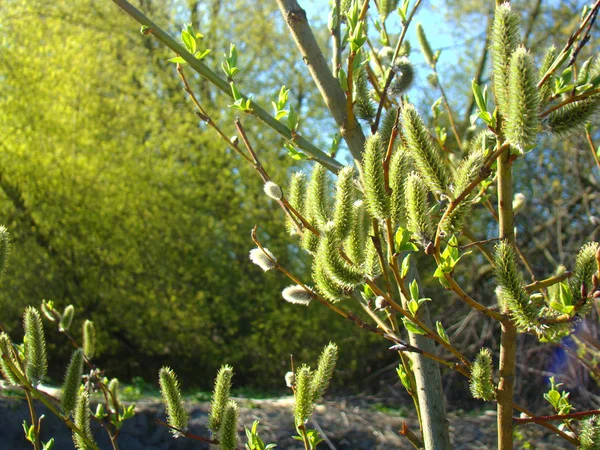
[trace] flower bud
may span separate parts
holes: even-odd
[[[281,188],[275,183],[271,181],[267,181],[264,185],[264,192],[271,198],[275,200],[279,200],[283,197],[283,193]]]

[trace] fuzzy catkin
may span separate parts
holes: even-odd
[[[534,146],[540,124],[539,111],[540,100],[537,85],[537,74],[531,56],[524,47],[519,47],[512,55],[509,68],[508,106],[505,117],[506,123],[505,131],[510,143],[522,153],[529,147]]]
[[[72,323],[74,316],[74,306],[70,304],[65,307],[65,308],[59,322],[59,330],[61,331],[65,331],[69,329]]]
[[[0,275],[2,275],[6,269],[8,259],[10,252],[10,241],[9,234],[5,226],[0,225]]]
[[[239,412],[237,403],[230,399],[224,407],[222,422],[219,434],[219,445],[222,450],[236,450],[238,441],[237,430]]]
[[[548,70],[549,70],[557,56],[557,51],[556,47],[552,44],[547,50],[539,70],[539,78],[542,79]],[[542,84],[539,89],[540,100],[542,103],[546,101],[552,95],[553,91],[553,86],[552,86],[554,77],[550,75]]]
[[[74,413],[74,422],[78,429],[82,432],[83,436],[73,432],[73,441],[77,450],[89,450],[90,448],[86,442],[84,437],[89,441],[93,442],[93,437],[90,425],[90,418],[91,412],[89,402],[89,396],[88,392],[82,389],[79,394],[77,400]]]
[[[359,283],[363,281],[363,276],[358,268],[350,264],[341,257],[339,241],[332,232],[327,232],[322,235],[316,257],[320,265],[324,268],[327,275],[332,282],[340,288],[346,290],[351,290]]]
[[[589,123],[594,114],[600,111],[600,95],[595,95],[582,100],[570,103],[551,113],[547,119],[547,126],[550,131],[556,135],[564,137],[579,130]]]
[[[498,293],[506,311],[510,314],[519,330],[524,332],[533,331],[538,331],[537,311],[524,288],[524,281],[523,276],[517,266],[515,252],[512,244],[502,241],[495,246],[494,255],[495,268],[494,270],[499,289]]]
[[[179,386],[179,382],[176,375],[172,369],[168,367],[162,367],[159,372],[159,381],[161,393],[166,409],[168,424],[173,427],[183,431],[187,431],[188,421],[188,415],[185,409]],[[185,434],[172,428],[170,430],[174,437],[183,437]]]
[[[62,387],[61,403],[61,407],[64,413],[68,415],[72,412],[75,407],[81,383],[81,379],[83,372],[84,356],[83,351],[80,347],[72,355],[66,371]]]
[[[390,209],[392,222],[395,226],[400,225],[404,225],[406,221],[405,194],[405,190],[406,180],[409,174],[410,162],[410,158],[408,152],[402,147],[395,150],[390,163],[389,179],[389,183],[391,191],[390,200]]]
[[[490,401],[495,398],[495,392],[492,375],[492,359],[490,350],[486,348],[482,348],[476,358],[471,368],[470,389],[474,398]]]
[[[24,314],[24,328],[25,336],[24,340],[25,350],[25,366],[27,378],[33,385],[37,385],[46,375],[47,371],[47,362],[46,345],[42,321],[38,311],[32,307],[27,307]]]
[[[434,144],[429,131],[413,104],[405,103],[402,112],[402,121],[407,147],[418,171],[431,191],[435,193],[443,193],[447,192],[450,176],[449,172],[443,160],[441,152]]]
[[[338,177],[336,182],[335,199],[335,203],[333,217],[333,232],[338,239],[343,240],[347,237],[353,226],[353,205],[356,199],[356,188],[354,182],[354,177],[355,173],[353,167],[345,167],[338,173]]]
[[[330,342],[327,346],[325,346],[320,356],[317,368],[312,376],[311,385],[311,396],[312,402],[315,402],[323,396],[329,384],[329,382],[333,374],[338,357],[338,348],[336,344]]]
[[[509,93],[508,86],[510,57],[517,48],[520,38],[519,33],[519,17],[517,13],[513,12],[509,3],[503,3],[496,8],[494,19],[492,26],[490,39],[491,43],[490,49],[492,58],[493,72],[493,89],[497,105],[499,110],[502,115],[506,114],[508,110],[508,101]]]
[[[389,197],[386,192],[384,175],[383,162],[386,150],[378,133],[367,138],[363,155],[363,180],[365,200],[367,208],[372,217],[383,219],[389,217]]]
[[[314,406],[312,399],[312,392],[311,388],[312,374],[310,367],[303,365],[297,369],[295,380],[295,398],[294,415],[296,426],[303,425],[312,413]]]
[[[429,243],[433,235],[433,222],[430,216],[430,207],[428,199],[428,191],[422,178],[417,173],[413,172],[409,176],[406,183],[406,194],[407,229],[418,239],[424,247]]]
[[[361,199],[354,203],[352,209],[353,221],[353,226],[344,242],[344,250],[349,259],[359,267],[364,262],[365,256],[365,248],[369,226],[368,220],[369,221],[364,203]]]
[[[0,335],[0,356],[4,355],[4,357],[8,358],[19,372],[17,373],[22,376],[24,375],[20,370],[19,362],[16,358],[16,353],[13,348],[13,345],[9,336],[3,332]],[[16,374],[2,357],[0,360],[0,369],[5,380],[9,384],[17,386],[21,384],[21,382]]]
[[[226,365],[221,367],[216,376],[209,414],[209,427],[214,433],[218,432],[222,424],[224,411],[226,406],[229,401],[233,374],[233,367]]]
[[[417,38],[421,48],[421,50],[426,60],[431,67],[434,68],[436,64],[434,52],[433,51],[426,36],[424,29],[420,21],[416,26]]]
[[[92,358],[94,356],[96,347],[96,335],[94,325],[92,321],[86,320],[83,326],[83,347],[85,355],[88,359]]]

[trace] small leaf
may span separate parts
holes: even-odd
[[[450,343],[449,337],[448,336],[441,322],[439,321],[436,322],[436,327],[438,335],[442,338],[445,342]]]
[[[410,269],[410,260],[411,256],[409,253],[403,260],[401,266],[401,277],[404,278],[408,275],[409,267]]]
[[[183,42],[187,49],[190,53],[195,53],[196,51],[196,41],[193,35],[188,32],[187,30],[183,30],[181,33],[181,37]]]
[[[179,56],[177,57],[175,57],[168,60],[168,62],[182,64],[187,64],[187,63],[183,57]]]
[[[402,319],[403,323],[408,332],[415,334],[424,335],[426,334],[424,330],[423,330],[405,317],[403,318]]]
[[[417,280],[413,280],[409,285],[409,288],[412,301],[413,300],[417,300],[419,297],[419,288]]]

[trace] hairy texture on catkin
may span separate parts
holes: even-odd
[[[328,183],[329,181],[326,170],[322,165],[316,163],[311,174],[311,177],[308,185],[305,203],[305,218],[314,226],[318,228],[323,228],[328,220],[329,192]],[[319,239],[318,236],[311,232],[305,232],[301,243],[302,247],[311,253],[315,252],[317,248]]]
[[[316,257],[313,264],[312,277],[316,285],[317,291],[326,299],[332,303],[335,303],[347,297],[346,291],[331,279],[331,278],[327,273],[321,262]]]
[[[476,358],[471,368],[470,389],[474,398],[490,401],[495,398],[495,392],[492,375],[492,359],[490,350],[486,348],[482,348]]]
[[[92,321],[86,320],[83,326],[83,347],[85,355],[88,359],[92,358],[94,356],[96,347],[96,335],[94,325]]]
[[[537,74],[531,56],[524,47],[520,47],[512,54],[509,70],[508,110],[505,117],[506,123],[505,129],[507,137],[513,146],[517,148],[522,153],[529,147],[534,145],[540,125],[539,112],[539,94],[537,88]]]
[[[325,270],[327,275],[333,283],[342,289],[347,290],[352,290],[359,283],[363,281],[363,276],[358,268],[350,264],[341,257],[340,252],[340,242],[333,233],[327,232],[322,235],[316,257],[320,264]]]
[[[224,409],[222,423],[219,435],[219,445],[222,450],[236,450],[238,441],[237,429],[239,412],[237,403],[233,400],[229,400]]]
[[[581,291],[582,285],[585,285],[585,290],[590,293],[592,286],[592,276],[597,270],[597,261],[596,263],[595,255],[598,250],[599,244],[595,242],[591,242],[584,245],[579,252],[576,258],[573,274],[569,281],[569,285],[573,298],[577,299],[581,297]]]
[[[517,266],[514,248],[511,244],[505,241],[502,241],[496,245],[494,253],[495,270],[494,271],[499,288],[498,293],[506,311],[510,314],[518,329],[523,332],[539,331],[536,307],[530,300],[529,296],[524,288],[524,281],[523,276]]]
[[[359,200],[354,203],[352,209],[353,221],[352,219],[353,225],[344,243],[344,250],[349,259],[356,265],[360,265],[364,262],[365,256],[365,249],[369,226],[369,218],[363,201]]]
[[[434,53],[425,34],[424,28],[419,21],[416,26],[417,38],[422,52],[426,60],[431,67],[434,68],[436,63]]]
[[[493,69],[493,90],[498,108],[502,115],[506,115],[508,111],[508,92],[509,66],[511,56],[516,49],[520,40],[519,31],[519,18],[518,14],[512,11],[509,3],[503,3],[496,8],[494,19],[491,32],[491,44],[490,48],[491,52]]]
[[[395,226],[400,225],[404,225],[406,221],[406,217],[405,184],[409,174],[410,166],[410,157],[405,148],[401,147],[395,150],[390,163],[389,182],[391,191],[390,200],[390,209],[392,221]]]
[[[407,57],[401,57],[395,64],[393,69],[396,74],[393,82],[390,88],[391,94],[398,96],[409,90],[414,80],[415,72],[413,65]]]
[[[356,116],[370,123],[372,122],[376,115],[376,109],[370,95],[367,75],[365,69],[358,71],[358,75],[355,80],[355,88],[356,88],[354,109]]]
[[[548,116],[547,125],[549,130],[556,135],[564,137],[574,132],[579,130],[589,123],[594,115],[600,110],[600,95],[596,95],[582,100],[570,103],[553,112]]]
[[[75,424],[83,434],[87,440],[94,442],[90,424],[90,418],[91,412],[89,402],[89,395],[87,391],[81,390],[78,396],[74,413],[74,422]],[[89,450],[90,446],[86,444],[84,438],[73,431],[73,441],[77,450]]]
[[[183,431],[187,431],[188,421],[188,415],[185,409],[179,386],[179,382],[173,370],[168,367],[162,367],[159,372],[159,381],[161,393],[166,409],[167,417],[169,425]],[[170,430],[174,437],[183,437],[184,433],[171,428]]]
[[[330,342],[327,346],[325,346],[320,356],[317,368],[313,375],[311,383],[311,398],[312,402],[315,402],[323,396],[329,384],[329,382],[333,374],[338,357],[338,348],[336,344]]]
[[[74,410],[81,383],[81,379],[83,372],[84,356],[83,351],[80,347],[72,355],[66,371],[62,387],[61,404],[61,408],[66,415],[68,415]]]
[[[233,367],[224,364],[219,370],[216,376],[209,414],[209,428],[215,433],[219,432],[223,419],[223,412],[230,398],[230,392],[233,374]]]
[[[481,151],[485,157],[496,144],[496,138],[493,132],[488,129],[484,129],[477,133],[471,140],[468,149],[468,153],[464,156],[466,157],[472,152],[477,151]]]
[[[116,378],[114,378],[109,381],[107,388],[110,393],[110,400],[114,407],[114,410],[117,411],[119,407],[120,402],[119,391],[119,380]]]
[[[7,262],[10,252],[10,239],[9,234],[6,227],[0,225],[0,275],[2,275],[6,269]]]
[[[355,172],[353,167],[345,167],[338,173],[338,177],[336,182],[334,211],[333,216],[333,232],[338,240],[344,240],[348,235],[353,226],[353,205],[356,199],[357,190],[354,181]]]
[[[21,383],[18,376],[4,359],[5,357],[9,359],[15,367],[18,372],[18,375],[22,376],[24,375],[21,371],[19,362],[16,357],[18,357],[8,334],[2,332],[0,335],[0,356],[3,355],[3,358],[0,359],[0,369],[6,382],[12,385],[20,385]]]
[[[291,178],[288,196],[288,201],[291,206],[302,215],[305,215],[305,209],[306,183],[307,185],[306,175],[302,172],[295,172]],[[288,234],[293,235],[297,233],[296,227],[290,218],[286,216],[286,227]]]
[[[39,312],[34,308],[30,306],[26,308],[24,315],[24,331],[25,335],[24,339],[25,353],[25,366],[27,378],[33,385],[37,385],[45,376],[47,372],[47,362],[46,345],[42,321]]]
[[[293,304],[297,304],[301,305],[308,306],[312,300],[313,296],[309,291],[303,287],[299,285],[292,285],[283,289],[282,294],[283,299],[288,302]]]
[[[389,143],[397,115],[397,109],[393,108],[395,109],[390,109],[386,111],[381,122],[379,134],[380,134],[380,139],[382,143]]]
[[[311,387],[312,379],[312,373],[310,369],[307,365],[303,365],[297,369],[295,379],[296,382],[295,387],[295,396],[294,417],[296,426],[303,425],[312,413],[314,406],[312,399],[312,391]]]
[[[597,415],[587,418],[581,422],[581,429],[579,437],[580,441],[580,450],[600,450],[600,417]]]
[[[557,56],[557,49],[553,44],[546,52],[539,71],[539,78],[542,79],[548,70],[549,70]],[[546,79],[539,89],[539,94],[541,103],[545,102],[553,93],[553,88],[554,74]]]
[[[383,162],[385,155],[385,148],[378,133],[367,138],[363,155],[363,180],[365,200],[368,210],[372,217],[383,219],[389,217],[389,198],[386,192],[384,175]]]
[[[452,191],[455,199],[462,194],[469,185],[477,178],[485,160],[482,149],[475,149],[469,153],[467,157],[462,161],[456,171]],[[465,218],[471,210],[472,206],[472,201],[477,192],[474,190],[447,216],[442,225],[441,229],[446,233],[457,232],[461,230]]]
[[[406,200],[407,228],[415,238],[419,240],[424,247],[430,242],[433,235],[433,221],[430,214],[430,207],[428,199],[428,191],[423,179],[417,173],[412,172],[407,179],[405,192]]]
[[[434,144],[429,131],[415,108],[412,104],[406,103],[402,110],[402,123],[408,149],[419,173],[423,178],[430,190],[435,193],[443,193],[447,192],[450,176],[447,168],[443,161],[441,153]]]

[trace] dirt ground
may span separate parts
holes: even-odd
[[[318,406],[307,427],[319,430],[326,441],[319,445],[319,449],[354,450],[413,449],[412,445],[398,433],[405,420],[411,430],[418,431],[418,426],[414,416],[383,408],[376,398],[351,397],[326,401]],[[165,420],[164,409],[157,399],[136,402],[136,416],[125,424],[119,437],[120,449],[125,450],[177,450],[208,449],[207,444],[189,439],[173,439],[165,428],[155,423],[155,419]],[[240,424],[250,427],[254,420],[260,420],[259,432],[265,443],[275,442],[280,449],[303,450],[303,444],[290,438],[294,433],[292,409],[293,397],[284,398],[261,400],[238,399],[240,406]],[[495,422],[495,412],[485,412],[449,413],[450,429],[453,448],[467,450],[496,449]],[[27,406],[22,399],[4,398],[0,395],[0,449],[23,450],[33,448],[23,439],[22,422],[29,417]],[[537,425],[527,425],[519,429],[527,440],[516,441],[516,448],[530,448],[544,450],[570,448],[561,440]],[[58,419],[38,405],[38,412],[46,415],[42,427],[44,439],[55,438],[57,450],[73,450],[70,433]],[[208,437],[207,423],[208,403],[187,403],[190,414],[189,432]],[[96,426],[94,433],[102,450],[112,450],[103,430]],[[240,426],[240,437],[244,437],[242,425]]]

